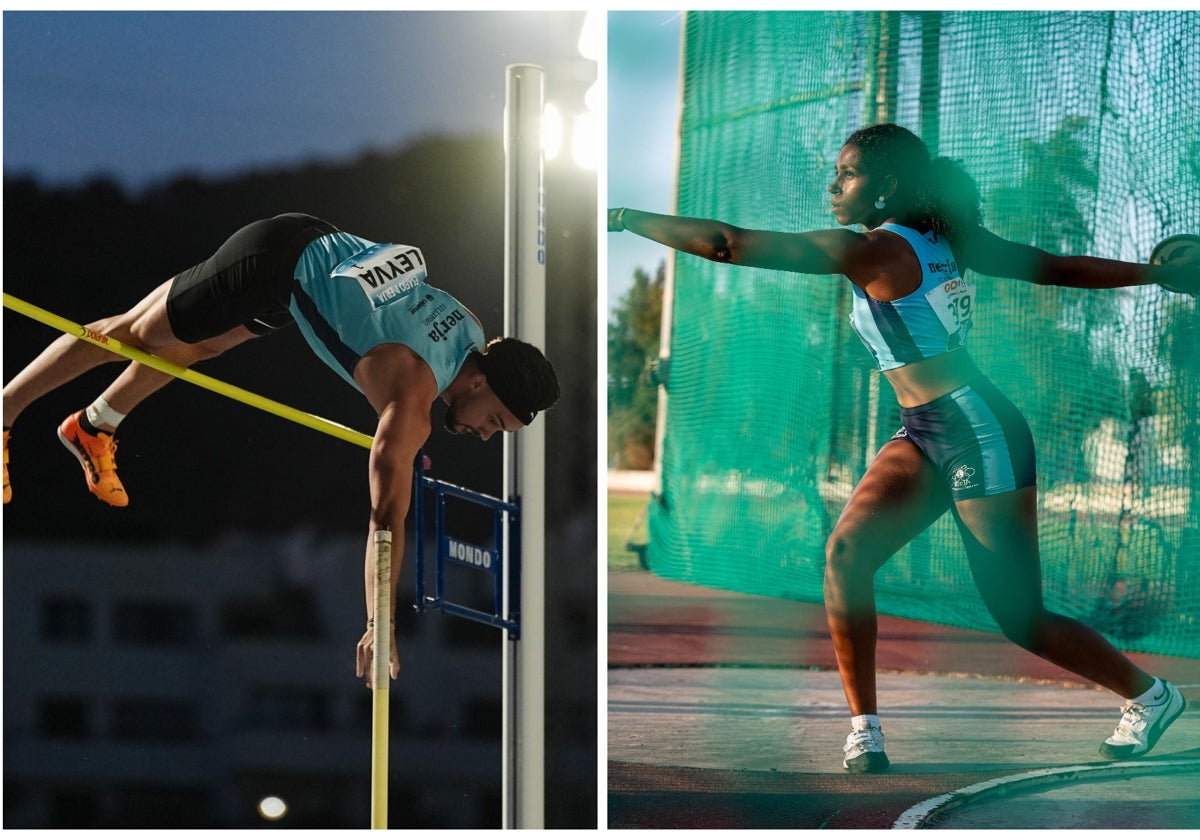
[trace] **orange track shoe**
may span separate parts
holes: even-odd
[[[11,500],[12,492],[9,480],[8,469],[9,456],[8,447],[10,434],[8,430],[3,430],[3,504],[7,504]]]
[[[64,446],[76,456],[83,468],[89,491],[99,499],[112,506],[125,507],[129,502],[126,492],[117,476],[115,459],[116,445],[113,435],[102,432],[92,435],[82,429],[79,423],[82,411],[73,414],[64,420],[58,429],[58,435]]]

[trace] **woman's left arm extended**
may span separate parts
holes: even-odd
[[[809,274],[844,274],[851,268],[862,235],[843,229],[837,229],[798,233],[746,229],[715,220],[665,215],[625,208],[615,208],[608,211],[608,231],[613,232],[626,230],[674,249],[716,262]]]
[[[1156,266],[1088,256],[1058,256],[1040,249],[1006,240],[982,228],[976,228],[968,233],[956,235],[953,248],[961,269],[968,268],[990,276],[1007,277],[1041,285],[1054,285],[1078,288],[1107,289],[1158,283],[1171,291],[1194,294],[1200,291],[1200,265],[1195,262]]]

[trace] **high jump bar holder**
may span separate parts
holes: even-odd
[[[425,458],[418,456],[414,466],[413,513],[414,598],[416,611],[435,610],[501,629],[507,632],[509,640],[518,641],[520,637],[520,501],[508,501],[427,476],[423,464]],[[492,512],[492,546],[482,546],[451,536],[447,529],[447,501],[453,498],[480,506]],[[491,577],[492,612],[488,612],[454,601],[448,592],[445,578],[448,563],[485,573]],[[434,594],[427,594],[426,524],[427,500],[432,498],[434,527]]]

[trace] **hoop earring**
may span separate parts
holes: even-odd
[[[874,207],[879,210],[885,209],[886,203],[884,197],[880,196],[874,203]]]

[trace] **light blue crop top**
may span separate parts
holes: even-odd
[[[382,343],[400,343],[412,349],[432,368],[440,394],[451,384],[470,352],[484,349],[485,335],[472,313],[450,294],[428,285],[423,253],[415,246],[374,243],[342,231],[314,239],[306,248],[296,266],[296,281],[289,309],[310,347],[324,362],[360,392],[352,372],[358,360],[372,348]]]
[[[963,348],[972,323],[975,288],[962,279],[948,242],[934,233],[921,234],[913,229],[886,222],[876,229],[891,231],[903,237],[914,250],[922,268],[922,283],[914,292],[897,300],[884,302],[872,299],[857,285],[852,284],[854,297],[850,319],[854,329],[872,354],[881,371],[887,370]]]

